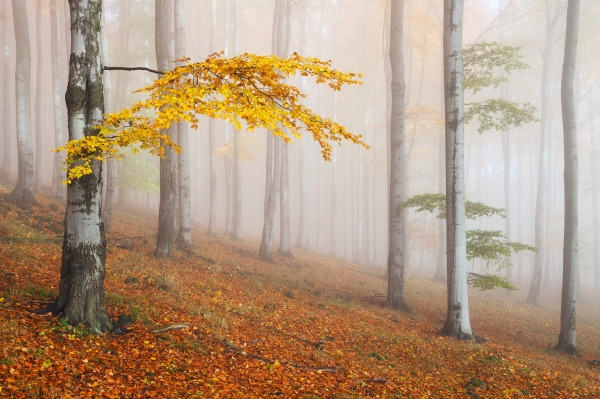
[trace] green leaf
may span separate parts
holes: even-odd
[[[446,195],[442,193],[438,193],[434,194],[429,193],[417,195],[398,205],[398,212],[399,212],[407,208],[416,208],[415,211],[418,212],[426,211],[433,212],[437,210],[439,211],[438,218],[442,219],[446,219]],[[475,219],[479,217],[497,215],[505,219],[505,210],[502,208],[497,208],[488,206],[480,202],[471,201],[467,200],[465,206],[466,217],[469,219]]]
[[[509,290],[518,290],[505,278],[500,276],[488,274],[483,275],[475,273],[468,273],[468,284],[483,291],[486,290],[491,290],[497,288],[503,288]]]
[[[486,131],[493,129],[497,131],[504,131],[508,130],[512,127],[517,127],[527,123],[536,122],[540,120],[534,115],[537,111],[536,107],[528,103],[521,104],[514,102],[501,99],[492,99],[467,105],[464,116],[465,123],[470,123],[476,116],[479,123],[478,131],[480,134]]]

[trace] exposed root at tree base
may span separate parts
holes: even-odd
[[[39,207],[41,206],[37,201],[34,196],[33,192],[26,189],[16,188],[7,196],[7,200],[16,204],[21,207],[25,208],[32,207]]]

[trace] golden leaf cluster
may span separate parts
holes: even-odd
[[[286,78],[297,74],[315,78],[317,84],[326,84],[334,90],[340,90],[343,84],[362,84],[359,79],[362,75],[354,73],[344,73],[331,68],[331,61],[324,61],[311,57],[303,57],[295,53],[286,59],[271,55],[263,56],[247,53],[229,59],[215,52],[203,62],[187,64],[165,73],[151,85],[138,91],[149,94],[147,99],[117,113],[107,115],[102,125],[96,130],[97,134],[69,142],[66,146],[58,149],[67,151],[68,182],[91,172],[91,161],[119,156],[119,147],[131,147],[134,151],[144,149],[155,155],[162,156],[165,144],[172,147],[177,151],[181,150],[164,132],[173,123],[182,121],[190,123],[192,128],[198,129],[199,115],[226,120],[240,130],[244,121],[247,131],[251,132],[258,128],[264,128],[283,138],[287,144],[292,142],[285,129],[298,139],[302,138],[301,129],[307,131],[320,146],[324,160],[329,160],[331,155],[331,143],[341,143],[343,139],[369,148],[361,139],[361,135],[352,134],[343,126],[327,118],[323,118],[299,102],[306,96],[296,87],[287,83]],[[178,61],[190,62],[187,58]]]

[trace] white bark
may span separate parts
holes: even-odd
[[[12,0],[17,59],[15,76],[16,88],[17,139],[18,161],[18,177],[16,186],[11,195],[13,200],[24,205],[38,205],[33,195],[34,185],[34,165],[33,142],[31,120],[31,53],[29,31],[26,6],[26,0]]]
[[[597,171],[600,170],[600,162],[598,158],[600,155],[600,142],[596,136],[597,134],[595,128],[593,100],[590,98],[589,104],[590,120],[590,169],[592,181],[592,218],[593,228],[592,226],[593,240],[594,280],[594,287],[597,292],[600,288],[600,177]]]
[[[178,157],[179,210],[179,229],[177,241],[181,247],[188,248],[192,246],[191,231],[191,203],[190,190],[191,185],[190,178],[190,170],[189,161],[190,155],[188,131],[188,125],[185,121],[177,123],[178,141],[181,151]],[[175,35],[176,59],[180,59],[186,56],[185,51],[185,31],[184,0],[174,0],[174,7],[175,19],[174,23]]]
[[[580,0],[569,0],[567,10],[564,59],[561,86],[561,94],[564,146],[564,182],[565,204],[563,262],[560,333],[556,349],[565,351],[572,354],[576,354],[576,291],[578,266],[578,160],[577,137],[577,114],[574,85],[574,79],[576,63],[579,27]]]
[[[440,333],[459,339],[475,339],[470,323],[468,300],[466,261],[466,227],[465,204],[464,155],[464,114],[462,45],[463,27],[463,14],[464,4],[463,0],[444,0],[444,38],[443,42],[444,54],[445,126],[446,160],[447,258],[447,291],[448,297],[446,322]]]
[[[175,161],[175,155],[173,149],[167,146],[164,150],[164,158],[160,158],[160,196],[157,240],[155,252],[155,256],[160,257],[171,257],[174,231],[175,208],[176,198],[176,182],[173,178],[173,172]],[[168,7],[168,0],[155,0],[155,47],[157,62],[157,68],[160,70],[170,70],[169,38]],[[172,125],[166,132],[172,137],[176,135],[175,125]]]
[[[404,249],[405,239],[405,223],[404,216],[405,212],[398,209],[404,197],[405,169],[405,102],[406,90],[403,45],[403,32],[404,0],[391,0],[389,56],[391,68],[391,103],[390,128],[390,170],[389,193],[389,218],[388,225],[389,237],[387,273],[388,277],[387,301],[394,309],[407,309],[404,292],[405,264],[405,253]],[[359,211],[361,193],[359,189]],[[360,232],[360,219],[359,221],[359,234]]]
[[[209,168],[210,192],[209,215],[209,220],[207,234],[213,237],[216,233],[217,194],[217,182],[216,171],[217,167],[216,160],[216,140],[215,136],[216,132],[216,120],[213,118],[209,118],[209,124],[208,128],[209,138]],[[211,0],[211,21],[210,54],[216,52],[217,18],[217,11],[216,0]]]
[[[43,2],[39,1],[36,4],[36,78],[35,83],[36,87],[35,100],[35,186],[34,188],[36,193],[41,191],[42,187],[42,120],[41,116],[42,94],[42,39],[41,25],[42,3]]]
[[[546,207],[548,192],[548,165],[549,151],[548,147],[550,118],[549,107],[550,87],[549,83],[550,71],[552,64],[552,56],[554,31],[559,15],[559,2],[556,2],[556,8],[553,16],[551,13],[549,2],[546,2],[546,19],[545,46],[543,54],[542,67],[541,92],[542,96],[541,101],[541,130],[537,193],[535,212],[535,246],[538,250],[535,254],[532,279],[530,289],[528,294],[527,303],[538,306],[542,279],[545,254]]]
[[[50,0],[50,7],[51,31],[51,52],[52,74],[52,87],[53,109],[55,137],[55,147],[62,146],[65,142],[63,132],[63,118],[62,107],[63,101],[62,97],[60,76],[61,70],[60,66],[61,62],[59,44],[59,38],[58,19],[56,5],[56,0]],[[63,178],[62,165],[64,158],[64,152],[54,154],[53,173],[53,194],[58,197],[62,198],[66,198],[66,187],[62,182]]]
[[[233,241],[241,241],[242,215],[242,201],[241,184],[242,178],[241,174],[242,170],[241,159],[241,131],[233,127],[233,142],[234,146],[233,161],[233,199],[234,203],[233,216],[233,229],[231,237]],[[239,0],[233,0],[233,56],[237,56],[239,53],[239,10],[240,12]]]
[[[338,223],[337,218],[337,198],[335,186],[336,186],[336,175],[337,153],[335,146],[333,146],[331,156],[331,181],[330,185],[331,193],[331,206],[330,210],[331,214],[330,241],[330,256],[337,256],[338,249],[337,240],[337,227]],[[334,92],[333,111],[333,121],[337,123],[338,91]]]
[[[299,155],[299,189],[300,193],[299,204],[299,226],[297,246],[303,249],[307,248],[308,240],[308,195],[307,172],[307,164],[306,143],[307,139],[303,138],[300,142]],[[308,6],[308,1],[304,1],[300,3],[299,32],[299,51],[302,56],[306,55],[307,10]],[[306,77],[300,77],[300,92],[306,92]]]
[[[102,219],[104,226],[106,232],[110,232],[112,228],[112,218],[116,185],[116,168],[115,159],[110,158],[106,160],[106,167],[107,169],[103,212]],[[106,113],[113,112],[113,102],[111,76],[110,71],[105,71],[103,75],[104,98],[105,110]],[[105,19],[103,14],[101,20],[101,53],[103,65],[110,65],[109,49],[108,42],[108,36],[105,25]]]
[[[11,110],[9,98],[10,96],[10,67],[11,62],[10,53],[10,36],[8,20],[9,8],[9,0],[3,0],[3,5],[2,12],[5,17],[2,22],[3,28],[3,74],[2,78],[3,82],[3,121],[2,125],[3,133],[2,143],[3,149],[3,162],[0,171],[0,182],[8,182],[10,177],[11,163],[12,159],[11,144]]]

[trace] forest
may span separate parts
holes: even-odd
[[[145,397],[350,399],[355,398],[600,398],[600,24],[600,1],[589,0],[0,0],[0,112],[0,397],[23,398]]]

